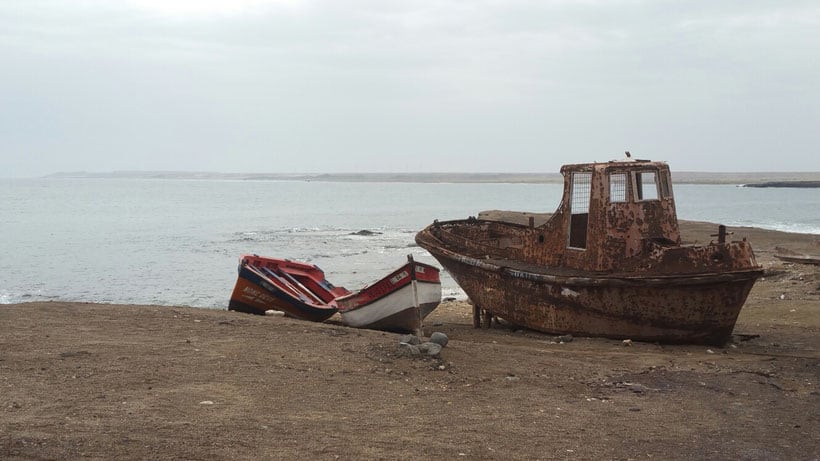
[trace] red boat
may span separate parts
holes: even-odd
[[[441,300],[441,286],[439,268],[414,261],[412,255],[408,255],[408,262],[380,280],[358,291],[335,299],[343,322],[350,326],[391,331],[414,332],[420,330],[424,318],[438,306]]]
[[[350,291],[342,287],[336,287],[326,280],[323,271],[314,265],[282,259],[278,259],[247,254],[240,256],[239,275],[229,303],[229,310],[262,315],[269,310],[281,311],[289,316],[305,320],[320,322],[327,319],[337,312],[335,298],[347,295]]]

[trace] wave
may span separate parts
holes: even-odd
[[[49,295],[29,293],[22,293],[16,294],[6,290],[2,290],[0,293],[0,305],[44,301],[68,301],[57,295]]]
[[[451,287],[443,288],[442,293],[442,300],[449,298],[453,298],[458,301],[465,301],[469,299],[465,292],[461,288],[456,286],[455,288]]]
[[[276,238],[285,237],[292,238],[294,237],[305,236],[347,238],[354,240],[374,240],[390,238],[406,238],[407,234],[416,232],[403,229],[397,229],[384,227],[366,228],[334,227],[288,227],[272,229],[236,231],[232,233],[229,241],[234,242],[261,241],[269,241]]]
[[[815,235],[820,234],[820,226],[810,225],[800,223],[778,222],[768,222],[764,223],[745,221],[731,221],[726,224],[731,227],[748,227],[769,230],[792,233]]]
[[[359,250],[343,249],[339,249],[339,251],[335,253],[317,253],[311,254],[305,257],[304,262],[310,262],[316,260],[330,260],[338,258],[345,258],[353,256],[364,255],[370,252],[368,249]]]

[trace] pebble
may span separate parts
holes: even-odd
[[[439,344],[431,342],[425,342],[418,346],[420,353],[425,354],[432,357],[437,357],[440,353],[443,347]]]
[[[449,340],[448,336],[444,333],[438,332],[434,332],[430,337],[430,342],[438,344],[443,347],[444,347],[448,344]]]
[[[625,346],[632,346],[632,340],[630,339],[626,339],[622,341],[622,345]]]
[[[573,336],[570,334],[566,334],[568,335],[563,335],[558,337],[557,339],[559,343],[568,343],[573,341]]]
[[[284,316],[284,312],[276,310],[268,310],[264,312],[266,316]]]
[[[643,385],[637,384],[633,384],[627,387],[632,392],[638,394],[640,394],[645,392],[645,388]]]
[[[421,342],[420,338],[414,335],[410,334],[405,334],[407,335],[403,335],[400,339],[400,343],[406,343],[412,345],[419,345]]]
[[[400,342],[398,351],[400,356],[416,357],[421,355],[421,352],[417,346],[406,342]]]
[[[200,405],[213,405],[214,403],[215,402],[208,400],[203,401],[199,402]]]

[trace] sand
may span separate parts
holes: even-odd
[[[724,348],[665,345],[581,337],[562,344],[553,336],[499,325],[489,330],[472,328],[471,307],[465,302],[445,302],[429,317],[425,332],[444,331],[451,340],[438,359],[415,359],[398,355],[398,334],[346,328],[335,318],[320,325],[277,316],[262,317],[233,312],[183,307],[114,305],[57,302],[0,305],[0,459],[466,459],[701,459],[804,460],[820,458],[820,283],[817,266],[786,263],[772,256],[782,250],[820,255],[819,237],[743,228],[734,230],[734,238],[748,237],[767,275],[756,284],[740,316],[732,342]],[[707,240],[715,224],[682,222],[685,241]]]

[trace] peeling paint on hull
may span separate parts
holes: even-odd
[[[683,245],[680,238],[669,167],[663,162],[630,159],[627,152],[627,159],[603,163],[566,165],[560,169],[565,178],[563,199],[548,221],[536,227],[532,218],[528,225],[472,218],[434,223],[417,234],[415,240],[443,265],[479,309],[473,315],[477,326],[481,311],[525,327],[555,334],[568,334],[678,343],[723,344],[730,338],[736,319],[755,281],[763,274],[748,241],[727,241],[726,226],[719,226],[715,240],[703,245]]]
[[[739,312],[759,274],[755,271],[724,274],[662,278],[651,284],[641,279],[618,278],[587,280],[576,278],[550,278],[550,283],[540,274],[527,273],[481,264],[471,264],[468,258],[455,259],[431,250],[433,255],[453,277],[476,305],[492,314],[515,324],[552,334],[566,334],[676,343],[724,344],[730,337]]]

